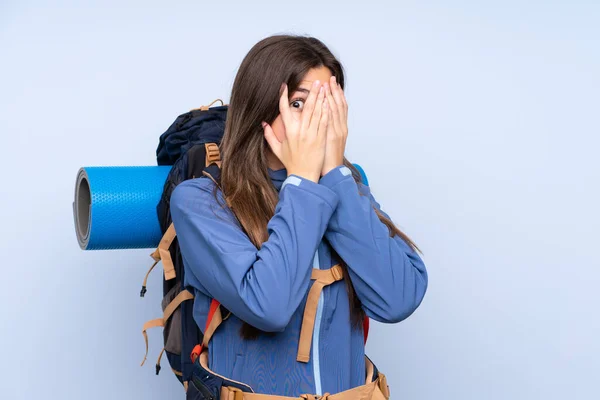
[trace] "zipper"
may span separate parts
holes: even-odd
[[[313,369],[315,385],[315,394],[320,395],[322,394],[321,373],[320,374],[319,344],[320,330],[324,304],[323,296],[324,290],[319,297],[316,316],[315,319],[315,324],[313,332],[312,347],[312,351]],[[313,260],[313,268],[321,269],[319,260],[318,247]]]

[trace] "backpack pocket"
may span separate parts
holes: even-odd
[[[181,307],[177,306],[170,317],[167,321],[163,330],[164,346],[166,352],[175,355],[180,356],[182,347],[181,324]],[[167,293],[164,297],[161,304],[163,313],[166,309],[181,292],[181,287],[178,285],[174,285]]]

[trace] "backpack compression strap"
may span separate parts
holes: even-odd
[[[175,310],[179,307],[182,302],[193,299],[194,295],[187,290],[183,290],[166,306],[164,310],[163,317],[148,321],[143,326],[142,332],[145,342],[146,347],[146,351],[145,356],[141,364],[143,366],[146,360],[148,354],[149,346],[148,341],[148,337],[146,331],[149,329],[157,327],[165,327],[169,319],[172,315]]]
[[[169,249],[176,236],[175,228],[172,222],[162,237],[160,242],[156,249],[150,256],[155,260],[145,276],[140,294],[143,298],[147,290],[146,287],[149,275],[159,261],[163,261],[164,279],[169,280],[176,278],[176,274],[170,251]]]

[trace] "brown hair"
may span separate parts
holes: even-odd
[[[220,188],[229,206],[253,244],[259,249],[268,238],[267,225],[274,214],[279,196],[269,177],[267,157],[268,145],[263,135],[262,121],[272,123],[279,114],[280,87],[283,81],[287,83],[290,95],[295,92],[306,73],[311,69],[323,66],[329,69],[343,89],[345,85],[343,67],[326,46],[317,38],[292,35],[275,35],[263,39],[253,46],[241,63],[233,84],[224,134],[220,147],[222,162],[220,180]],[[343,269],[351,308],[350,318],[354,326],[360,327],[365,314],[351,282],[345,263],[338,257]],[[388,228],[391,236],[398,235],[416,250],[414,243],[387,218],[375,209],[379,218]],[[254,338],[261,332],[245,322],[240,333],[245,338]],[[350,169],[355,180],[361,182],[361,173],[345,158],[343,163]]]

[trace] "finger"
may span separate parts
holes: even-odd
[[[325,100],[327,103],[327,107],[325,107],[327,114],[328,114],[327,119],[328,117],[327,134],[327,139],[333,138],[335,134],[334,125],[333,123],[332,112],[331,102],[332,98],[326,95]]]
[[[271,149],[276,156],[281,159],[281,149],[282,145],[277,138],[271,126],[268,123],[264,122],[262,123],[264,136]]]
[[[332,108],[329,103],[329,100],[328,103],[328,108],[327,106],[328,112],[328,127],[331,126],[333,127],[332,120],[333,122],[333,113]]]
[[[320,81],[316,79],[313,83],[310,91],[303,108],[301,122],[302,120],[302,126],[310,126],[310,124],[315,106],[315,103],[319,93]]]
[[[339,84],[335,81],[335,77],[332,77],[333,82],[332,87],[332,93],[335,100],[337,109],[339,114],[343,116],[344,114],[344,101],[343,96],[344,98],[343,92]]]
[[[282,116],[282,118],[285,122],[289,122],[290,121],[291,113],[289,102],[288,93],[288,89],[287,84],[284,83],[282,86],[283,86],[283,90],[280,97],[279,106],[280,112]]]
[[[327,104],[326,111],[327,109],[327,119],[328,117],[327,126],[327,140],[329,141],[334,139],[336,135],[336,130],[335,130],[332,111],[331,98],[326,98]]]
[[[333,80],[335,80],[334,89],[333,91],[339,96],[336,99],[340,109],[344,112],[344,117],[347,117],[348,106],[344,91],[340,83],[334,78],[336,77],[332,77]]]
[[[328,101],[329,105],[329,109],[331,114],[330,116],[329,124],[333,126],[336,131],[340,131],[341,125],[341,121],[339,120],[340,116],[340,111],[338,110],[338,106],[332,91],[334,86],[336,86],[335,79],[336,78],[332,77],[331,84],[326,84],[326,97]]]
[[[329,107],[327,99],[324,99],[322,108],[322,112],[321,117],[319,122],[318,135],[321,136],[326,136],[326,134],[328,126],[330,111],[329,112]]]
[[[308,130],[316,134],[318,134],[319,125],[322,113],[322,109],[324,98],[324,91],[323,87],[321,87],[315,104],[313,113]]]
[[[343,111],[344,109],[345,116],[347,116],[348,106],[344,91],[339,83],[338,84],[338,88],[341,95],[342,102],[343,106]]]

